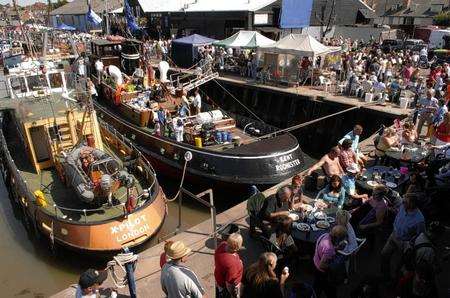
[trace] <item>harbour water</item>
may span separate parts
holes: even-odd
[[[70,284],[77,283],[79,274],[88,267],[102,268],[108,260],[108,256],[90,255],[81,255],[80,253],[59,248],[56,253],[52,254],[49,244],[43,240],[37,240],[28,234],[21,221],[21,215],[8,197],[8,192],[3,182],[0,178],[0,250],[2,257],[2,265],[0,269],[0,279],[1,297],[47,297],[65,288]],[[192,226],[207,219],[210,211],[187,200],[183,207],[183,228]],[[153,245],[161,237],[174,231],[178,222],[178,203],[169,203],[169,213],[159,233],[150,241],[144,244],[140,249]],[[178,182],[167,183],[160,177],[161,182],[168,197],[172,196]]]

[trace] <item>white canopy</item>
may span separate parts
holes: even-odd
[[[217,46],[221,46],[229,48],[255,48],[263,46],[269,46],[275,44],[275,41],[272,40],[255,31],[246,31],[242,30],[231,36],[223,40],[212,43]]]
[[[289,54],[299,56],[305,56],[312,57],[338,51],[341,49],[339,48],[326,46],[319,42],[315,38],[308,34],[289,34],[271,46],[261,46],[260,49],[263,52],[268,52],[280,54]]]

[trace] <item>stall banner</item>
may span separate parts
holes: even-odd
[[[308,27],[310,24],[310,18],[313,4],[313,0],[282,0],[282,7],[280,23],[280,27],[284,29],[292,29]]]

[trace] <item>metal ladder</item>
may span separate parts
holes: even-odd
[[[215,79],[220,76],[219,75],[218,72],[214,72],[210,71],[192,80],[185,84],[183,84],[183,89],[187,92],[188,92],[210,81]]]

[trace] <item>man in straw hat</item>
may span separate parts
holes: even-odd
[[[179,241],[175,241],[166,249],[166,256],[171,260],[163,266],[161,273],[161,283],[162,289],[168,298],[185,298],[183,297],[200,298],[204,296],[205,291],[195,273],[190,269],[182,264],[186,262],[188,254],[192,251],[190,248],[185,246],[183,242]]]

